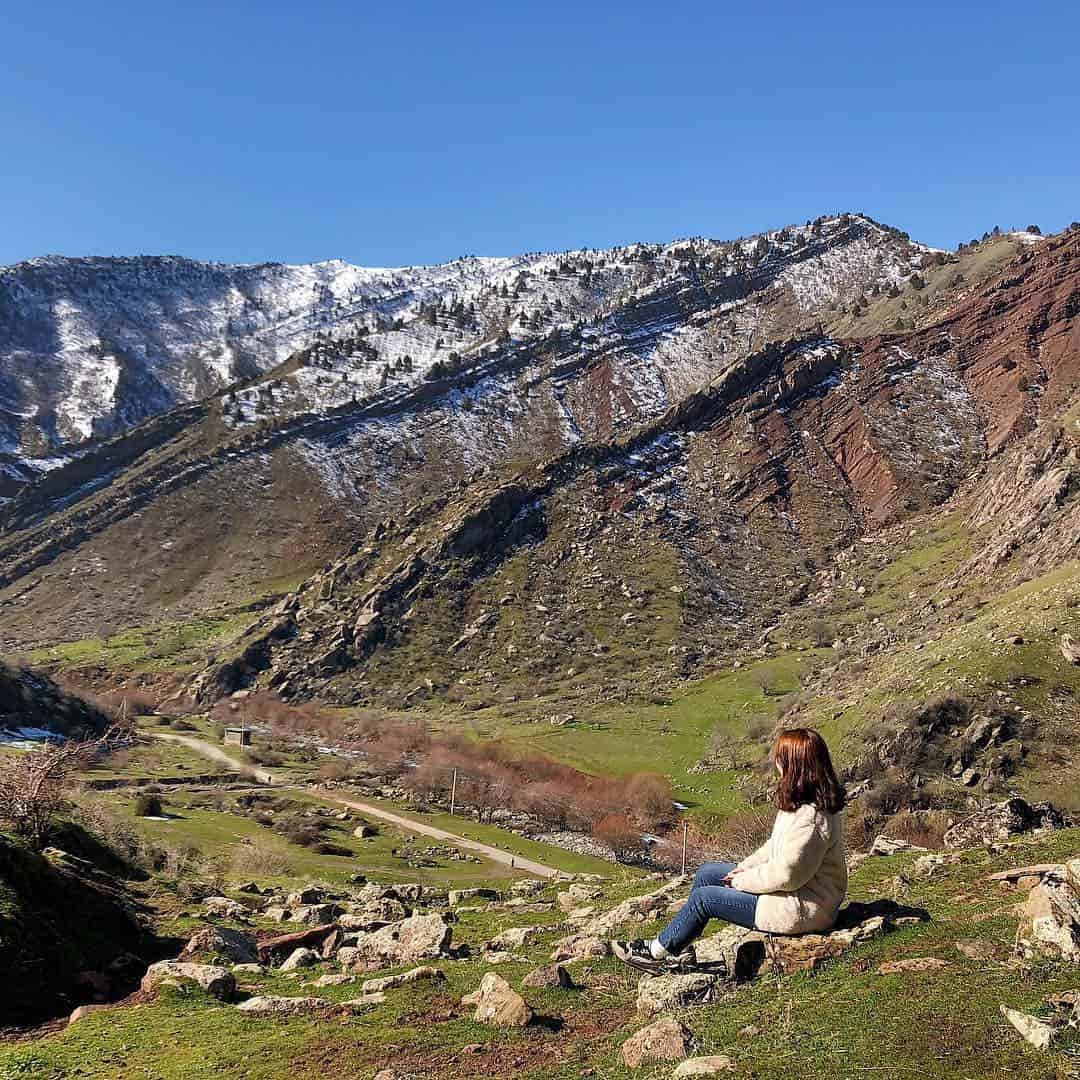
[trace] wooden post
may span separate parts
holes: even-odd
[[[450,814],[453,815],[455,811],[457,775],[457,769],[455,768],[453,772],[451,797],[450,802]]]
[[[688,825],[684,820],[682,844],[682,868],[681,872],[684,877],[687,870],[687,833]]]

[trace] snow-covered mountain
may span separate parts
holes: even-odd
[[[3,496],[84,451],[87,445],[175,407],[224,391],[224,421],[237,427],[294,412],[309,414],[403,394],[425,383],[549,341],[581,351],[621,344],[627,361],[619,372],[629,420],[652,414],[702,382],[701,333],[693,318],[703,311],[730,313],[719,336],[710,328],[710,356],[740,356],[773,333],[856,303],[860,297],[899,284],[917,270],[929,250],[910,243],[904,235],[861,216],[843,215],[731,242],[693,239],[666,244],[496,258],[465,257],[439,266],[371,270],[336,261],[301,266],[208,264],[175,257],[85,258],[44,257],[0,269],[0,462]]]

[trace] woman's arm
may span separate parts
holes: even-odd
[[[737,888],[757,895],[794,892],[811,879],[820,867],[828,847],[828,839],[821,827],[816,813],[798,814],[783,838],[783,842],[773,858],[746,869],[737,876]]]
[[[753,867],[758,866],[768,861],[768,855],[769,841],[767,841],[738,863],[733,872],[741,872]]]

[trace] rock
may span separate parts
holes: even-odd
[[[379,993],[421,980],[439,981],[445,979],[443,972],[431,966],[420,966],[404,973],[366,981],[362,985],[361,989],[363,993]]]
[[[548,927],[536,926],[511,928],[503,931],[490,941],[488,947],[493,950],[523,948],[531,943],[544,933],[548,931]]]
[[[576,960],[597,957],[604,957],[610,955],[610,946],[608,941],[597,936],[582,933],[569,936],[556,943],[551,954],[552,961]]]
[[[462,998],[462,1004],[475,1006],[474,1020],[483,1023],[498,1027],[526,1027],[533,1019],[533,1012],[522,996],[512,989],[505,979],[493,972],[488,972],[484,976],[477,991]]]
[[[335,930],[336,926],[331,924],[312,927],[307,930],[281,935],[259,942],[257,948],[259,961],[269,965],[276,959],[284,959],[298,947],[313,948],[320,948]]]
[[[652,893],[630,898],[609,911],[597,916],[582,927],[582,934],[598,937],[608,937],[618,926],[631,921],[643,921],[655,912],[662,911],[670,901],[673,895],[685,888],[685,879],[676,877]]]
[[[319,988],[333,986],[345,985],[355,982],[355,976],[344,973],[328,973],[322,975],[315,979],[312,985]]]
[[[261,964],[254,962],[251,963],[241,963],[232,965],[231,970],[234,975],[239,974],[263,975],[264,969]]]
[[[317,904],[297,906],[290,909],[289,921],[310,925],[323,925],[332,923],[343,910],[335,904],[321,903]]]
[[[926,879],[932,878],[943,866],[955,864],[961,857],[957,854],[942,854],[938,853],[920,856],[911,865],[910,872],[915,877]]]
[[[1076,857],[1066,861],[1065,866],[1065,875],[1068,882],[1075,891],[1080,895],[1080,857]]]
[[[543,891],[547,884],[541,879],[521,879],[514,882],[510,887],[510,891],[513,896],[520,897],[531,897]]]
[[[959,779],[961,784],[968,787],[974,786],[980,779],[981,775],[978,770],[973,767],[969,767],[962,772]]]
[[[875,839],[870,849],[870,854],[876,856],[888,856],[903,852],[915,851],[926,852],[926,848],[913,845],[905,841],[893,838],[881,833]]]
[[[363,824],[358,826],[354,829],[352,834],[354,838],[361,839],[366,839],[377,835],[377,831],[374,826],[367,824]]]
[[[263,916],[270,921],[285,922],[290,918],[291,914],[290,910],[284,906],[276,905],[269,905],[263,911]]]
[[[713,1076],[737,1071],[735,1061],[726,1055],[715,1055],[702,1057],[690,1058],[680,1063],[672,1074],[673,1080],[682,1080],[687,1077],[708,1076]]]
[[[1061,639],[1060,646],[1061,655],[1068,663],[1075,664],[1080,664],[1080,647],[1069,634],[1064,634]]]
[[[1034,878],[1041,879],[1046,876],[1060,878],[1066,876],[1066,865],[1059,863],[1043,863],[1023,866],[989,874],[987,880],[993,882],[1018,882],[1024,879]]]
[[[524,987],[571,989],[575,987],[572,977],[563,965],[559,963],[554,963],[536,968],[524,976],[522,983]]]
[[[236,1006],[237,1010],[255,1016],[287,1016],[302,1015],[326,1010],[331,1007],[331,1003],[320,997],[288,997],[269,995],[261,995],[250,998]]]
[[[149,967],[141,982],[141,990],[151,991],[164,980],[193,981],[203,989],[220,1000],[227,1000],[235,991],[236,986],[233,974],[224,967],[218,966],[172,960],[155,963]]]
[[[944,834],[945,847],[956,849],[1005,841],[1014,835],[1042,827],[1060,828],[1064,822],[1061,816],[1050,804],[1031,805],[1021,798],[1015,797],[1002,802],[983,807],[956,824]]]
[[[236,919],[247,919],[250,914],[249,909],[242,904],[227,897],[219,896],[210,896],[203,901],[203,905],[208,915],[219,918]]]
[[[452,907],[465,902],[478,899],[497,900],[499,895],[497,891],[489,888],[469,888],[467,889],[451,890],[448,894],[448,903]]]
[[[352,912],[340,917],[339,924],[345,930],[369,930],[385,924],[402,920],[408,917],[412,913],[398,900],[387,897],[362,905],[355,905]]]
[[[198,956],[212,957],[218,960],[234,964],[243,964],[256,963],[259,958],[255,938],[236,930],[214,926],[200,930],[191,937],[180,954],[179,959],[184,960]]]
[[[294,950],[282,964],[280,970],[284,972],[294,971],[299,969],[313,966],[319,963],[321,959],[321,954],[310,949],[301,947]]]
[[[236,891],[239,892],[252,895],[261,895],[263,890],[254,882],[246,882],[236,887]]]
[[[1080,898],[1066,885],[1044,881],[1031,889],[1022,909],[1016,940],[1016,951],[1025,957],[1041,953],[1075,963],[1080,963]]]
[[[589,901],[599,900],[603,895],[603,891],[595,886],[580,884],[571,884],[568,889],[557,894],[556,903],[561,910],[568,912],[587,905]]]
[[[962,955],[969,959],[979,962],[988,962],[998,960],[1002,958],[1003,949],[998,943],[984,939],[960,939],[955,944],[956,950]]]
[[[1056,1031],[1051,1025],[1035,1017],[1009,1008],[1002,1004],[1000,1010],[1002,1015],[1025,1040],[1038,1049],[1045,1050],[1051,1046],[1056,1036]]]
[[[358,997],[342,1002],[342,1007],[351,1011],[361,1011],[385,1002],[387,996],[382,992],[371,992],[367,993],[363,993]]]
[[[938,972],[952,968],[952,964],[945,960],[933,957],[916,957],[883,962],[877,969],[877,975]]]
[[[78,1007],[73,1010],[68,1019],[68,1025],[73,1024],[91,1014],[97,1012],[111,1008],[109,1004],[86,1004]]]
[[[323,889],[311,886],[289,893],[285,902],[285,906],[292,907],[297,907],[321,904],[325,901],[326,895]]]
[[[690,1034],[683,1024],[671,1017],[665,1017],[633,1034],[621,1047],[620,1058],[628,1068],[638,1068],[644,1065],[668,1061],[677,1061],[685,1058],[689,1051]]]
[[[718,981],[715,975],[702,972],[685,974],[644,975],[638,983],[637,1008],[640,1013],[647,1016],[708,1002],[712,997]]]
[[[372,932],[359,934],[354,949],[349,950],[351,963],[364,960],[383,961],[389,965],[406,964],[428,958],[434,958],[446,955],[452,936],[452,929],[442,914],[434,914],[414,916]],[[339,960],[347,950],[343,949],[339,952]]]

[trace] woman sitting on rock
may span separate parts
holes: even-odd
[[[699,937],[711,917],[752,929],[786,935],[827,931],[832,927],[846,894],[847,868],[843,845],[842,812],[847,796],[837,779],[825,741],[816,731],[801,728],[784,731],[777,740],[773,753],[779,777],[776,800],[779,810],[769,840],[737,865],[724,862],[704,863],[697,872],[688,901],[657,939],[610,943],[616,957],[642,970],[657,971],[693,966],[697,959],[690,943]]]

